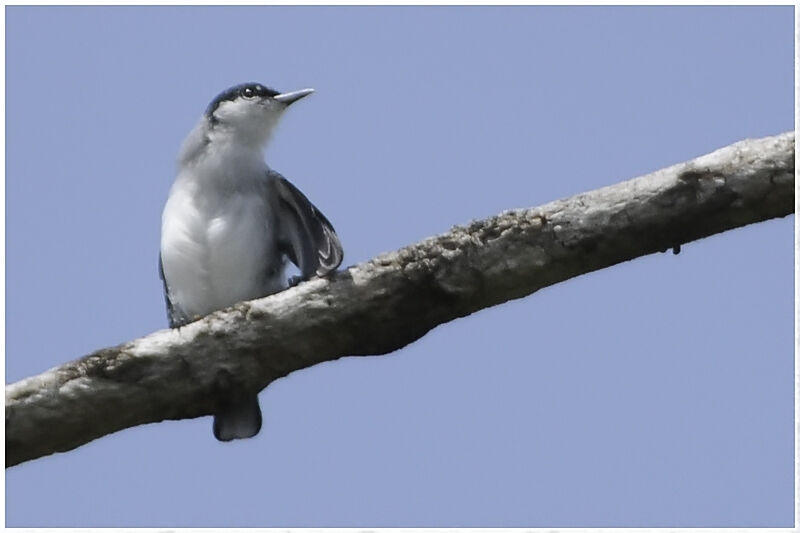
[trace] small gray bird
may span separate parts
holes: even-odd
[[[209,105],[200,121],[188,135],[179,154],[178,171],[163,212],[159,267],[164,286],[168,318],[171,327],[179,327],[210,313],[242,301],[262,297],[288,288],[285,270],[287,258],[299,268],[301,280],[326,275],[340,265],[343,255],[341,244],[330,222],[295,186],[264,163],[263,152],[279,119],[290,104],[312,93],[313,88],[281,93],[256,82],[233,86],[219,95]],[[254,436],[261,428],[261,414],[256,394],[233,395],[214,418],[213,431],[216,438],[223,441]]]

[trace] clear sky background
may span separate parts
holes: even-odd
[[[157,266],[161,211],[173,178],[178,147],[213,96],[230,85],[252,79],[285,91],[312,86],[318,91],[291,108],[267,152],[268,162],[300,187],[337,227],[348,266],[506,208],[534,206],[658,170],[745,138],[777,134],[793,128],[793,11],[791,7],[505,8],[385,8],[7,7],[6,12],[7,382],[12,382],[99,349],[167,327]],[[347,358],[297,372],[261,391],[264,426],[257,438],[223,445],[212,438],[210,417],[130,428],[72,451],[10,468],[6,474],[6,519],[9,526],[787,526],[793,521],[793,216],[744,228],[683,246],[681,255],[657,254],[564,282],[526,298],[438,327],[421,340],[389,356]]]

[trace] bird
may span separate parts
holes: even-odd
[[[336,270],[343,259],[343,247],[331,223],[303,193],[281,174],[271,169],[264,159],[264,151],[281,117],[290,105],[314,92],[312,88],[283,93],[260,83],[250,82],[233,86],[215,97],[184,141],[178,156],[177,172],[162,213],[159,271],[163,283],[168,321],[171,328],[179,328],[210,313],[242,301],[264,297],[316,276],[323,277]],[[230,395],[214,415],[213,434],[220,441],[249,438],[261,430],[262,418],[256,393],[244,392]],[[296,266],[300,275],[290,280],[285,279],[288,260]]]

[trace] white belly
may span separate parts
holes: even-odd
[[[163,269],[172,302],[189,318],[201,316],[241,301],[257,298],[284,288],[283,273],[283,259],[277,252],[276,234],[265,196],[251,192],[233,192],[209,205],[190,187],[183,187],[176,183],[163,213],[161,253]]]

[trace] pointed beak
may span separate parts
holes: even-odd
[[[299,90],[286,93],[279,94],[273,97],[273,99],[282,103],[288,105],[314,92],[315,89],[307,88]]]

